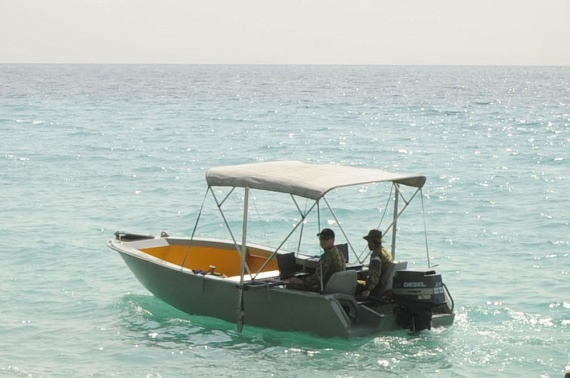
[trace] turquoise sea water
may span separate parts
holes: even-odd
[[[419,67],[51,65],[0,65],[0,238],[2,245],[0,271],[0,373],[5,376],[62,377],[176,377],[180,376],[279,377],[483,377],[561,377],[570,364],[570,159],[570,68],[542,67]],[[353,340],[334,340],[248,327],[239,335],[234,324],[184,314],[155,299],[139,284],[118,255],[104,245],[116,230],[149,233],[190,234],[205,192],[204,173],[211,166],[284,159],[374,167],[394,171],[427,174],[424,191],[430,254],[455,298],[457,317],[454,326],[414,335],[404,331]],[[343,202],[342,216],[356,230],[367,231],[357,199]],[[412,263],[425,264],[425,254],[400,251]],[[420,219],[408,221],[411,228],[424,227]],[[206,232],[216,232],[220,224],[210,223]]]

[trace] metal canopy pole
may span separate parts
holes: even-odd
[[[400,193],[399,192],[399,185],[395,183],[393,184],[395,188],[394,197],[394,211],[393,220],[392,239],[391,252],[393,261],[395,259],[396,243],[397,224],[398,214],[398,202]]]
[[[237,329],[241,334],[244,324],[245,313],[244,306],[243,296],[244,286],[243,284],[244,280],[244,275],[246,259],[246,255],[247,249],[246,250],[247,234],[248,212],[249,192],[249,188],[245,186],[244,195],[244,208],[242,230],[242,239],[240,255],[241,260],[240,267],[240,277],[238,297],[237,314]]]

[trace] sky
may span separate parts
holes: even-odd
[[[170,64],[323,64],[346,65],[570,65],[570,0],[200,0],[0,0],[0,63],[129,63]]]

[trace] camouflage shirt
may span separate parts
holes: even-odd
[[[370,258],[369,269],[369,273],[366,282],[366,288],[373,292],[378,285],[382,277],[383,273],[387,270],[389,262],[392,262],[392,256],[390,252],[383,248],[372,250]]]
[[[321,273],[322,271],[323,283],[323,288],[334,273],[345,270],[346,267],[344,258],[339,250],[334,246],[324,251],[319,260],[315,272],[303,279],[302,289],[310,291],[319,292],[321,291]]]

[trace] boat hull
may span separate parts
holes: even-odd
[[[240,283],[238,277],[226,277],[200,273],[171,263],[149,255],[135,248],[129,248],[128,244],[111,240],[109,246],[119,252],[124,261],[143,286],[155,296],[166,303],[188,314],[214,317],[231,322],[236,322],[242,310],[244,315],[243,321],[245,325],[288,331],[306,332],[325,337],[335,337],[344,338],[369,335],[380,332],[402,329],[395,311],[396,305],[392,303],[380,304],[373,309],[357,302],[354,297],[343,294],[324,294],[287,289],[276,280],[258,280],[245,282],[242,301],[240,301]],[[444,314],[433,317],[432,326],[450,325],[453,321],[453,314]]]

